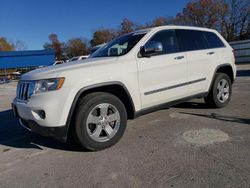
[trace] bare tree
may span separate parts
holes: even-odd
[[[248,30],[250,19],[250,0],[224,0],[224,5],[227,11],[222,14],[221,13],[222,25],[222,32],[228,41],[236,40],[239,39],[243,39],[246,37]]]
[[[53,49],[55,50],[56,58],[57,60],[61,60],[62,56],[62,51],[63,43],[60,42],[56,34],[50,34],[49,37],[50,42],[48,43],[46,43],[43,45],[44,49]]]
[[[181,13],[176,14],[176,23],[183,25],[188,25],[204,27],[214,28],[219,20],[220,19],[219,14],[220,12],[224,12],[223,8],[220,3],[219,5],[217,0],[200,0],[196,1],[192,1],[187,4]]]
[[[135,30],[135,26],[134,22],[133,22],[126,18],[124,18],[121,23],[119,35],[120,33],[121,35],[124,34],[129,33]]]
[[[0,37],[0,51],[11,51],[15,50],[15,45],[7,40],[5,37]]]
[[[27,44],[24,42],[20,40],[17,40],[15,43],[15,49],[18,51],[27,50]]]
[[[93,34],[93,37],[91,41],[90,42],[91,45],[94,46],[101,44],[106,43],[113,39],[113,38],[117,36],[117,32],[113,30],[109,29],[100,29],[96,30]]]
[[[169,20],[165,17],[157,17],[150,22],[146,24],[146,26],[151,27],[163,26],[168,24],[169,22],[168,23]]]
[[[187,25],[206,27],[216,29],[229,41],[246,38],[248,30],[248,27],[250,19],[250,0],[195,0],[197,1],[192,1],[188,3],[181,13],[176,14],[176,24]]]
[[[66,44],[65,43],[65,47],[64,49],[67,56],[68,57],[70,58],[76,56],[85,55],[89,54],[89,52],[86,41],[80,38],[74,38],[69,40],[68,40]]]

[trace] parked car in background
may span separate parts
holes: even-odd
[[[59,61],[56,61],[50,64],[50,66],[53,65],[53,66],[57,65],[62,64],[65,62],[61,60],[57,60]]]
[[[0,78],[0,84],[4,84],[5,83],[5,79],[4,78]]]
[[[18,71],[16,71],[12,73],[13,75],[20,76],[22,74]]]
[[[154,28],[146,29],[127,34],[113,40],[92,54],[85,62],[67,63],[60,66],[47,67],[35,70],[23,75],[17,87],[17,94],[13,102],[13,110],[23,126],[35,132],[48,136],[52,136],[62,141],[66,141],[69,133],[84,147],[90,150],[100,150],[111,146],[118,142],[124,133],[127,125],[127,119],[132,119],[147,113],[195,98],[204,98],[207,105],[216,108],[224,107],[229,103],[232,93],[232,85],[236,77],[236,68],[233,50],[223,37],[216,30],[195,27],[177,26],[162,26]]]
[[[6,78],[0,78],[0,84],[9,83],[10,81],[10,79]]]
[[[85,55],[81,56],[77,56],[70,59],[69,62],[81,60],[87,59],[89,56],[88,55]]]

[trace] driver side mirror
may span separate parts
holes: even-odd
[[[163,46],[161,42],[154,41],[150,41],[148,42],[142,47],[140,53],[141,51],[141,56],[144,57],[151,57],[153,55],[157,55],[162,53],[163,51]]]

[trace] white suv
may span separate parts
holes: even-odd
[[[100,150],[115,144],[122,136],[125,130],[128,118],[131,119],[160,108],[176,104],[193,98],[204,97],[207,104],[213,107],[224,107],[230,101],[232,86],[236,76],[236,70],[235,61],[232,49],[219,33],[214,30],[202,28],[177,26],[164,26],[137,31],[113,40],[99,49],[83,62],[70,63],[38,69],[22,75],[17,87],[17,93],[12,105],[14,112],[19,119],[21,124],[32,131],[48,136],[52,136],[62,141],[66,141],[70,132],[74,137],[83,147],[92,150]]]

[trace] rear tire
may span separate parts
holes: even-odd
[[[205,97],[205,101],[206,103],[209,107],[220,108],[225,107],[229,102],[231,98],[232,90],[232,84],[230,79],[228,75],[223,73],[216,73],[214,81],[212,86],[207,97]]]
[[[75,134],[76,138],[83,147],[89,150],[95,151],[107,148],[115,144],[120,140],[123,135],[126,128],[127,120],[127,115],[125,107],[123,103],[115,96],[108,93],[100,92],[95,92],[97,93],[92,93],[82,98],[77,107],[77,111],[75,121]]]

